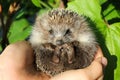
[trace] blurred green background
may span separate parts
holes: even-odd
[[[0,0],[0,51],[4,50],[5,47],[11,43],[27,39],[29,36],[36,17],[38,15],[40,15],[49,10],[55,8],[65,8],[70,9],[80,14],[84,15],[88,17],[93,21],[96,26],[92,26],[96,34],[97,38],[98,41],[102,49],[105,56],[108,60],[108,66],[105,68],[104,73],[105,75],[104,80],[119,80],[120,70],[120,1],[118,0]]]

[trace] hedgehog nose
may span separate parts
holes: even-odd
[[[58,45],[62,45],[63,43],[63,41],[61,40],[57,40],[56,43]]]

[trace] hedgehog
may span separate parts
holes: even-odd
[[[85,68],[86,67],[93,61],[95,54],[96,53],[98,44],[96,40],[95,34],[91,28],[90,24],[86,17],[85,17],[82,15],[80,15],[75,12],[71,10],[63,9],[54,9],[52,10],[51,10],[41,16],[37,16],[37,17],[34,24],[29,41],[31,44],[34,50],[36,58],[35,60],[37,69],[51,76],[53,76],[57,74],[68,70]]]

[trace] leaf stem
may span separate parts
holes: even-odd
[[[102,18],[104,21],[107,27],[109,28],[109,24],[105,18],[105,17],[102,11],[101,12]]]

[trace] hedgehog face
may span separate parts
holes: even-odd
[[[32,43],[37,45],[43,43],[51,43],[55,45],[60,45],[66,43],[66,42],[81,41],[84,39],[79,37],[81,37],[80,33],[81,34],[86,33],[90,30],[88,30],[86,21],[83,16],[80,16],[76,13],[75,13],[72,11],[61,9],[56,9],[58,10],[53,10],[42,16],[37,18],[35,22],[36,22],[33,29],[31,39],[30,39]],[[88,39],[85,40],[88,41]]]
[[[63,24],[65,25],[60,24],[58,25],[51,25],[51,28],[48,30],[47,31],[49,36],[48,37],[48,42],[53,43],[55,45],[61,45],[67,42],[72,42],[74,39],[74,34],[72,33],[74,33],[70,25],[67,25]]]
[[[74,25],[70,25],[63,23],[58,23],[60,24],[51,23],[53,24],[45,25],[43,24],[39,27],[43,27],[39,29],[41,30],[37,31],[37,32],[42,35],[37,36],[42,38],[42,42],[43,41],[46,43],[51,43],[55,45],[61,45],[67,42],[71,42],[75,40],[75,36],[73,35],[75,35],[77,30],[74,30],[76,29],[72,26]],[[40,28],[36,29],[37,30]],[[45,21],[44,23],[46,23]]]

